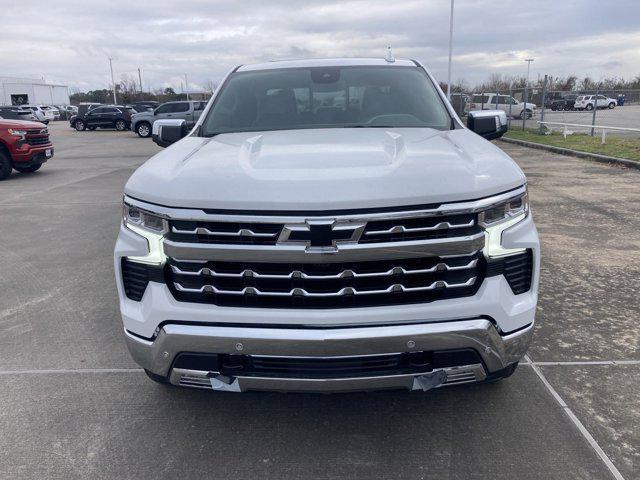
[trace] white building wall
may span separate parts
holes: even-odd
[[[28,104],[59,105],[70,105],[68,86],[47,84],[40,80],[6,77],[0,77],[0,105],[12,105],[12,95],[24,95]]]

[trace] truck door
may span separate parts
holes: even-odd
[[[184,119],[189,127],[193,125],[193,116],[191,112],[191,102],[175,102],[171,105],[172,107],[171,111],[167,114],[167,118],[178,119]]]
[[[173,102],[167,103],[161,105],[155,109],[154,114],[154,121],[161,119],[172,118],[172,111],[174,103]]]

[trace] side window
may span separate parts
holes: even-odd
[[[596,98],[603,100],[607,99],[606,98],[606,97],[602,95],[598,95],[598,97]]]
[[[156,115],[157,114],[163,114],[168,113],[171,111],[170,109],[172,105],[173,104],[164,104],[160,106],[155,110]]]
[[[90,110],[90,113],[93,114],[98,114],[105,113],[105,110],[107,110],[103,107],[98,107]]]
[[[200,111],[204,110],[206,106],[206,102],[195,102],[194,105],[194,110],[199,111]]]
[[[170,104],[171,108],[170,112],[175,113],[189,112],[190,107],[189,103],[185,102],[180,102],[178,103]]]

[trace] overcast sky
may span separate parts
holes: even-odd
[[[116,81],[124,75],[137,75],[137,68],[141,67],[144,89],[171,86],[180,92],[183,73],[187,73],[191,88],[204,87],[210,82],[218,83],[227,70],[236,65],[274,59],[343,56],[384,56],[386,45],[390,43],[396,56],[422,60],[440,80],[446,81],[450,0],[368,0],[344,1],[268,0],[208,1],[202,0],[162,1],[122,1],[30,0],[19,2],[0,0],[2,23],[0,30],[0,75],[35,76],[83,90],[108,87],[110,83],[108,57],[112,56]],[[534,57],[532,79],[541,74],[590,76],[596,80],[606,76],[640,76],[640,0],[455,0],[453,81],[464,79],[470,84],[486,79],[490,73],[523,76],[527,69],[523,58]]]

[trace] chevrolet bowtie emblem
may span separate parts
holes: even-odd
[[[304,245],[307,252],[337,252],[340,244],[351,243],[357,243],[366,224],[362,222],[353,222],[330,220],[308,220],[303,223],[293,224],[286,224],[283,228],[278,240],[278,244],[285,244]]]

